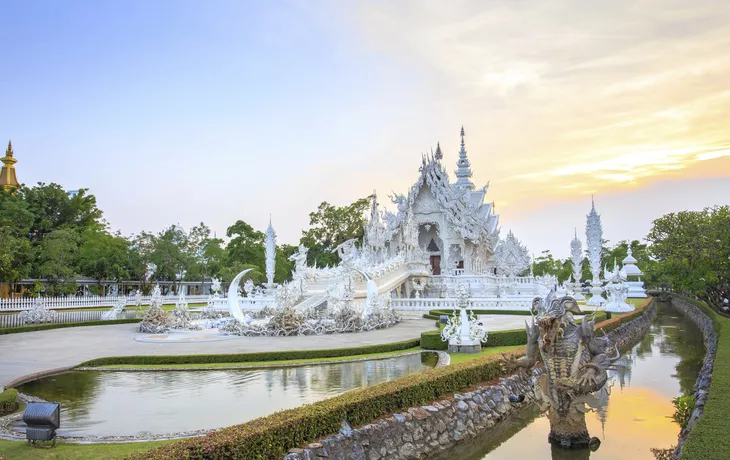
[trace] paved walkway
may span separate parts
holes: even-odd
[[[230,340],[198,343],[145,343],[135,341],[137,324],[77,327],[4,335],[0,335],[0,387],[18,378],[31,374],[75,365],[94,358],[131,355],[168,355],[238,353],[272,351],[324,349],[354,347],[401,341],[420,337],[421,332],[434,329],[434,320],[415,319],[404,321],[390,328],[366,332],[315,336],[271,337],[242,337]]]
[[[183,343],[152,343],[135,341],[134,337],[138,336],[137,324],[127,324],[65,328],[6,335],[0,335],[0,387],[14,380],[27,375],[59,368],[74,366],[91,359],[111,356],[150,355],[213,354],[295,350],[306,350],[356,347],[401,341],[420,337],[421,332],[434,329],[434,321],[423,319],[407,319],[393,327],[369,332],[310,336],[276,337],[242,337],[224,341]],[[523,328],[526,316],[504,315],[480,315],[484,320],[488,331],[506,330]]]

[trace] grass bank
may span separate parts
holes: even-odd
[[[728,416],[730,412],[730,320],[718,314],[703,302],[682,297],[686,300],[698,306],[712,319],[718,336],[718,346],[715,358],[709,394],[704,414],[691,430],[688,438],[683,447],[681,459],[686,460],[724,460],[730,458],[730,437],[728,437]]]
[[[95,366],[94,368],[99,370],[110,369],[139,369],[162,370],[196,369],[196,368],[205,369],[245,368],[272,367],[284,365],[306,365],[320,363],[336,362],[344,360],[375,359],[382,359],[399,356],[405,353],[416,352],[425,352],[418,346],[396,351],[391,351],[331,357],[302,359],[295,359],[271,361],[259,361],[225,362],[182,364],[169,364],[165,365],[153,364],[127,364]]]
[[[401,351],[420,346],[420,339],[412,339],[405,341],[349,348],[283,351],[248,353],[200,355],[168,355],[146,356],[128,356],[99,358],[81,363],[78,367],[91,367],[129,365],[179,365],[225,363],[270,363],[275,361],[302,360],[318,359]]]
[[[44,448],[29,446],[23,441],[0,440],[0,456],[4,457],[9,460],[40,460],[44,459],[65,460],[74,460],[123,459],[132,454],[144,451],[167,444],[174,441],[163,441],[132,443],[104,444],[70,444],[58,442],[55,448]]]

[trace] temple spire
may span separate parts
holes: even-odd
[[[440,143],[437,142],[437,148],[435,154],[435,158],[438,162],[439,161],[443,158],[443,155],[440,147]]]
[[[20,185],[17,179],[15,168],[15,164],[18,160],[14,158],[14,154],[11,141],[9,141],[4,157],[0,158],[3,164],[2,168],[0,171],[0,186],[7,190],[11,189]]]
[[[475,187],[474,183],[470,179],[472,176],[472,172],[470,168],[470,163],[467,157],[467,154],[465,146],[465,134],[463,126],[462,126],[460,134],[461,138],[461,145],[459,153],[459,159],[456,164],[458,168],[455,173],[457,178],[456,185],[461,185],[473,190]]]

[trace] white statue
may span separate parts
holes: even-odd
[[[221,290],[221,280],[214,277],[213,279],[212,277],[211,287],[211,291],[214,295],[218,294]]]
[[[291,255],[288,260],[295,263],[295,267],[294,271],[295,275],[302,276],[304,275],[307,269],[307,257],[308,249],[301,244],[300,244],[298,248],[298,252]]]
[[[470,299],[469,288],[463,283],[458,283],[457,290],[459,315],[455,310],[441,334],[442,340],[448,342],[449,346],[449,351],[456,352],[479,352],[481,349],[481,343],[487,340],[488,335],[486,329],[478,321],[472,312],[467,315],[467,308],[469,307]]]
[[[244,284],[243,289],[246,294],[247,297],[251,297],[254,295],[255,287],[255,286],[253,282],[249,277]]]
[[[357,257],[358,253],[355,244],[357,240],[355,239],[349,239],[336,247],[332,252],[337,252],[340,259],[340,265],[347,267],[351,266],[353,262]]]
[[[102,313],[101,318],[103,320],[114,320],[118,319],[125,308],[127,303],[125,296],[118,296],[114,306],[109,310]]]
[[[623,270],[619,270],[615,260],[614,265],[613,272],[604,267],[604,271],[607,283],[604,289],[609,297],[609,301],[603,305],[603,310],[612,313],[627,313],[635,310],[634,306],[626,302],[628,295],[629,287],[625,284],[626,276]]]
[[[56,317],[56,312],[52,310],[48,309],[43,299],[39,297],[29,309],[23,311],[18,314],[18,319],[27,324],[32,324],[49,323],[53,322]]]

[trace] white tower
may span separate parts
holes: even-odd
[[[581,292],[581,287],[583,255],[582,244],[577,235],[577,228],[575,232],[574,240],[572,240],[570,245],[571,249],[571,258],[573,273],[573,297],[577,300],[583,300],[585,299]]]
[[[276,239],[276,235],[271,222],[271,216],[270,218],[270,222],[265,234],[265,244],[266,266],[267,283],[266,285],[267,289],[273,289],[274,285],[275,263]]]
[[[594,200],[592,198],[592,207],[591,212],[587,215],[586,234],[589,257],[590,268],[593,277],[591,281],[591,297],[586,304],[590,306],[602,306],[606,301],[601,295],[603,291],[600,280],[601,264],[602,238],[602,227],[600,215],[596,212]]]

